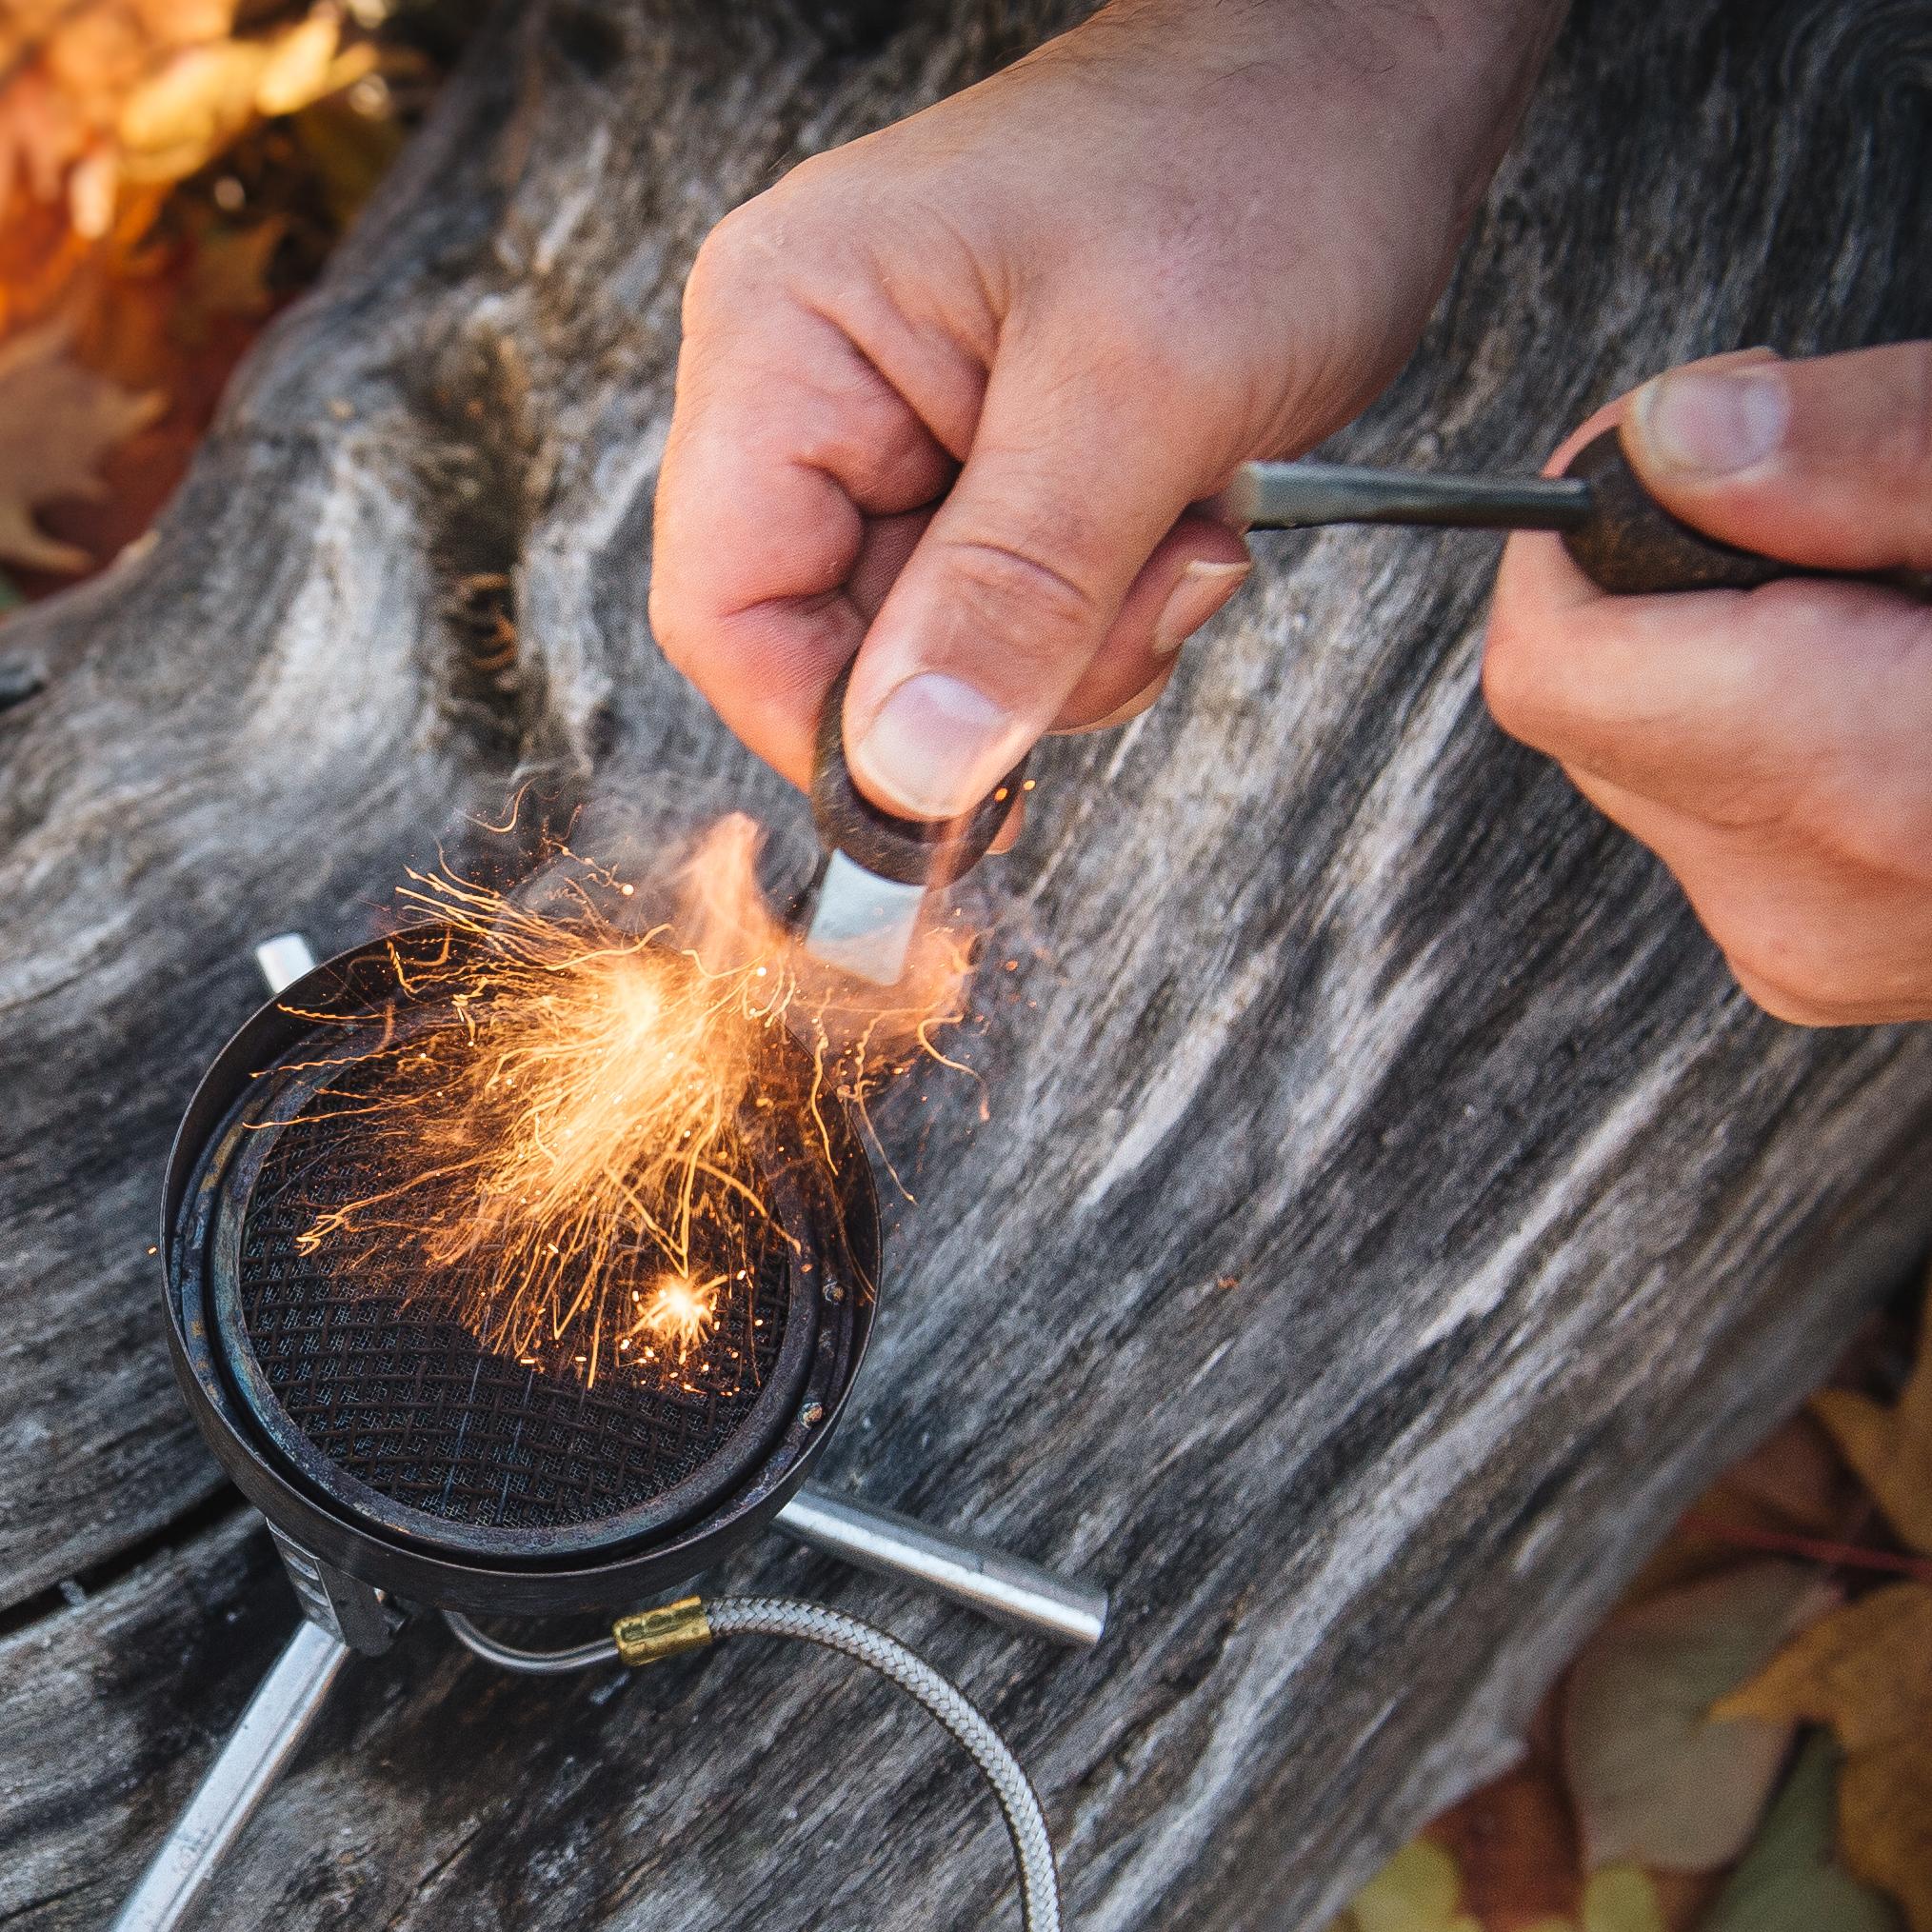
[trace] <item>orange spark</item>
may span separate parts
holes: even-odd
[[[727,1278],[721,1274],[700,1284],[682,1274],[666,1274],[646,1296],[640,1297],[636,1328],[673,1351],[680,1364],[707,1341],[716,1324],[716,1293]]]
[[[392,952],[408,1001],[370,1046],[349,1052],[357,1144],[384,1182],[362,1199],[319,1210],[300,1239],[306,1252],[329,1245],[353,1266],[404,1264],[490,1347],[522,1359],[574,1360],[589,1382],[613,1364],[684,1377],[750,1361],[756,1280],[784,1235],[767,1202],[768,1141],[784,1140],[783,1161],[830,1167],[841,1145],[826,1120],[827,1093],[863,1106],[881,1081],[920,1052],[938,1057],[934,1030],[957,1016],[967,949],[946,932],[922,933],[901,987],[875,989],[812,962],[766,905],[756,880],[756,827],[735,815],[710,829],[675,878],[667,922],[641,932],[617,923],[636,888],[563,851],[544,883],[566,913],[541,912],[446,872],[415,875],[399,896],[407,909],[447,923],[455,939],[428,969]]]

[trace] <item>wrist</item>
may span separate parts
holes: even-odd
[[[1242,187],[1321,187],[1314,177],[1346,173],[1335,189],[1376,205],[1375,226],[1412,251],[1438,257],[1443,273],[1512,135],[1567,9],[1567,0],[1426,0],[1404,9],[1336,8],[1330,0],[1263,0],[1245,7],[1204,5],[1201,0],[1111,0],[1062,44],[1145,58],[1153,88],[1171,91],[1185,74],[1191,94],[1240,129],[1245,159]],[[1344,170],[1320,165],[1323,155],[1346,157]]]

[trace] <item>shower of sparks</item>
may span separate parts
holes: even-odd
[[[677,1379],[750,1364],[759,1260],[781,1239],[757,1140],[832,1179],[840,1143],[827,1116],[834,1099],[863,1107],[882,1080],[921,1054],[940,1058],[935,1033],[957,1015],[966,949],[944,930],[922,933],[911,969],[897,988],[871,988],[816,965],[766,905],[755,877],[756,827],[736,816],[711,828],[676,877],[666,920],[643,931],[624,925],[638,889],[575,854],[560,853],[545,883],[562,913],[504,897],[448,873],[414,874],[399,897],[410,914],[444,922],[455,937],[432,965],[393,944],[390,957],[408,1004],[373,1046],[350,1045],[330,1066],[363,1070],[335,1111],[353,1114],[358,1152],[382,1182],[349,1205],[319,1209],[299,1240],[304,1253],[329,1247],[349,1265],[411,1271],[428,1293],[454,1283],[453,1310],[485,1344],[536,1366],[568,1361],[588,1383],[615,1364]]]

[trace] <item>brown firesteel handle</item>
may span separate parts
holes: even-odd
[[[1692,528],[1657,503],[1629,464],[1617,429],[1605,429],[1576,454],[1564,473],[1591,484],[1591,511],[1562,538],[1572,558],[1599,588],[1614,594],[1650,594],[1718,588],[1750,589],[1783,578],[1807,578],[1868,583],[1924,598],[1932,588],[1926,573],[1902,570],[1856,574],[1812,569],[1725,544]]]
[[[938,888],[959,878],[985,857],[1016,805],[1027,761],[1025,756],[977,807],[958,818],[942,822],[907,819],[886,812],[858,791],[847,767],[843,744],[843,706],[852,668],[849,663],[831,685],[819,717],[809,796],[816,828],[827,850],[842,852],[868,873],[904,884]]]

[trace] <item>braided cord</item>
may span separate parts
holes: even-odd
[[[994,1791],[1010,1835],[1020,1871],[1023,1918],[1026,1932],[1060,1932],[1062,1921],[1052,1846],[1039,1801],[1021,1764],[986,1718],[951,1683],[903,1643],[855,1618],[799,1600],[745,1596],[707,1600],[704,1611],[714,1636],[765,1635],[801,1639],[850,1657],[884,1676],[920,1703],[970,1755]]]
[[[802,1600],[748,1596],[704,1600],[703,1614],[712,1637],[765,1635],[800,1639],[841,1653],[878,1672],[918,1701],[972,1757],[995,1794],[1009,1832],[1020,1872],[1022,1911],[1026,1932],[1062,1932],[1059,1889],[1051,1842],[1039,1801],[1021,1764],[986,1718],[946,1679],[906,1645],[860,1620]],[[548,1675],[619,1660],[615,1640],[601,1639],[565,1650],[541,1652],[513,1647],[488,1636],[465,1616],[445,1610],[445,1620],[461,1642],[480,1657],[509,1669]]]

